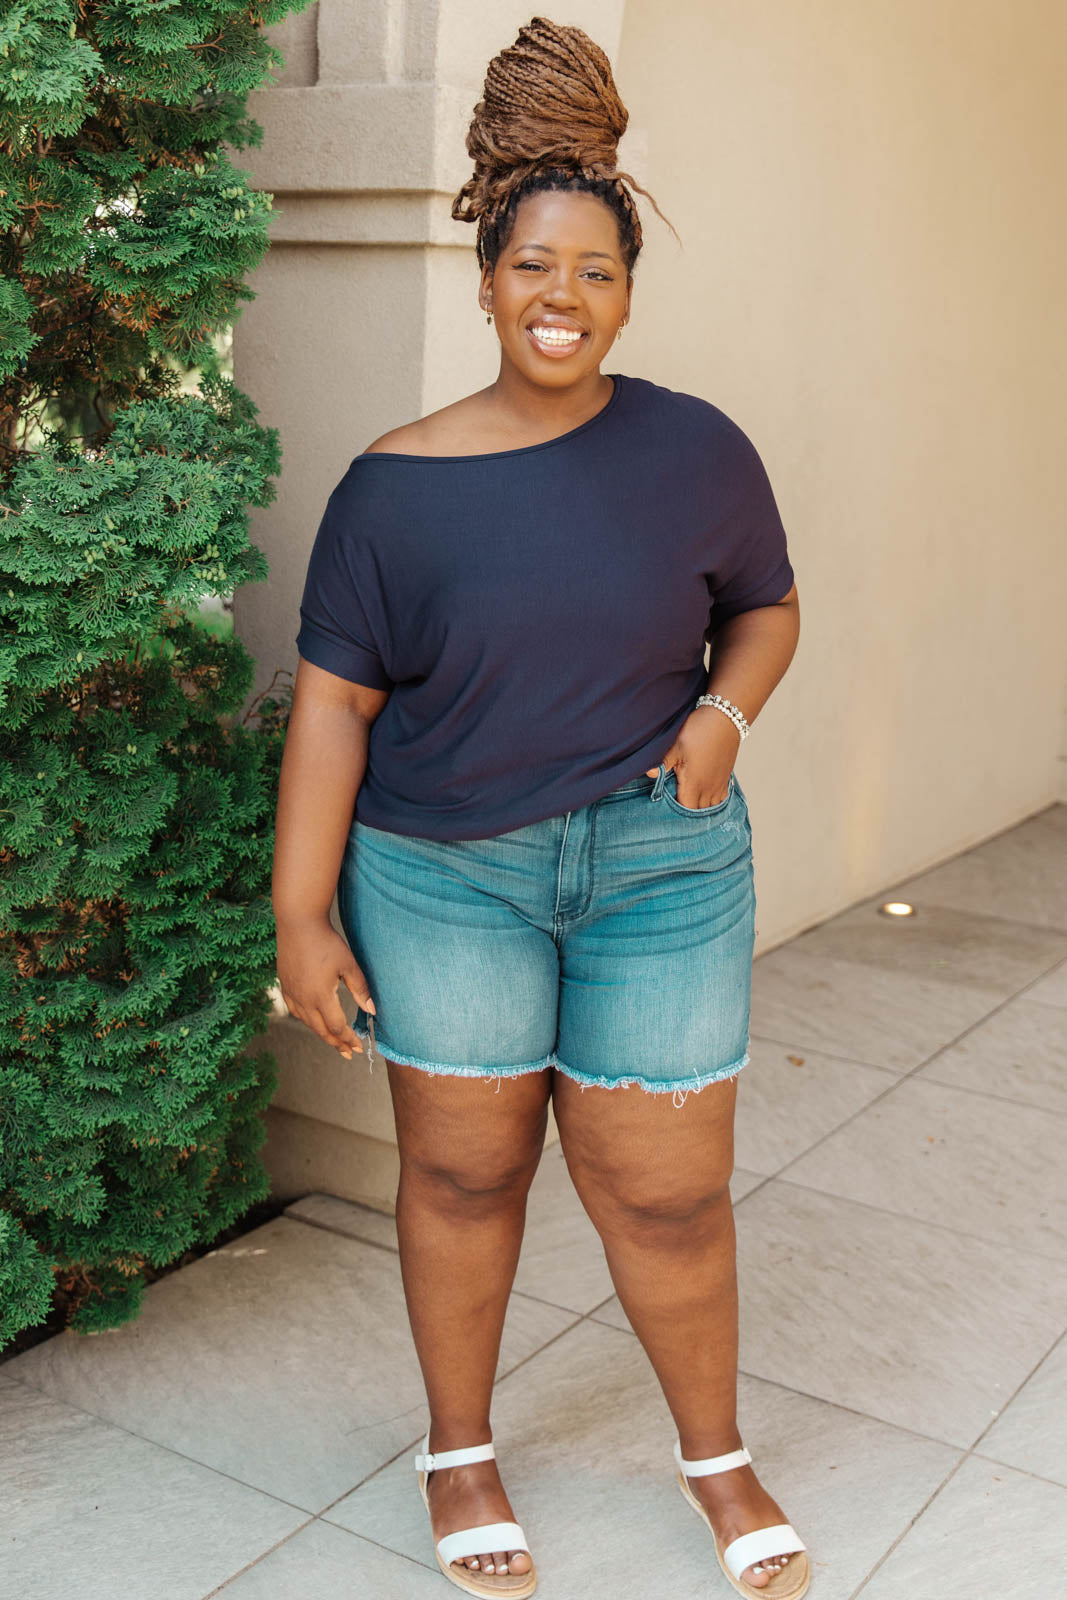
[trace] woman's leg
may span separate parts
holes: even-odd
[[[552,1093],[562,1149],[577,1192],[601,1237],[619,1299],[658,1376],[678,1430],[683,1458],[692,1460],[724,1454],[742,1446],[736,1416],[738,1313],[734,1223],[728,1185],[733,1166],[733,1130],[737,1077],[709,1084],[676,1107],[672,1095],[648,1093],[639,1088],[583,1087],[556,1072]],[[686,1480],[707,1511],[722,1546],[744,1533],[788,1520],[777,1503],[762,1489],[750,1464],[723,1473]],[[741,1579],[757,1591],[771,1580],[775,1558],[745,1568]]]
[[[389,1061],[388,1066],[401,1162],[396,1218],[406,1302],[431,1414],[429,1451],[447,1451],[490,1441],[491,1396],[507,1303],[520,1251],[528,1191],[544,1145],[551,1071],[485,1080],[439,1075]],[[515,1519],[493,1461],[433,1471],[427,1484],[435,1541],[461,1528]],[[531,1563],[528,1554],[496,1551],[452,1563],[487,1572],[528,1573]]]

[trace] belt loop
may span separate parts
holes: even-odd
[[[649,797],[652,801],[656,801],[660,799],[662,795],[666,778],[667,769],[663,763],[660,763],[658,773]]]

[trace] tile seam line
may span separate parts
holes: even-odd
[[[976,1446],[994,1424],[996,1419],[988,1423],[970,1446],[938,1435],[925,1434],[920,1430],[877,1413],[864,1411],[856,1406],[782,1381],[751,1369],[739,1361],[738,1374],[754,1381],[772,1386],[784,1392],[821,1405],[825,1405],[918,1440],[956,1452],[963,1458],[972,1453],[980,1454]],[[994,1457],[981,1457],[1018,1473],[1063,1488],[1067,1486]],[[1037,1371],[1036,1367],[1022,1379],[1017,1389],[998,1413],[998,1418]],[[598,1326],[604,1327],[635,1339],[632,1329],[622,1329],[612,1323],[598,1322]],[[1048,1357],[1052,1350],[1043,1352],[1037,1367]],[[1060,1342],[1061,1335],[1052,1345],[1051,1350]]]
[[[840,1131],[847,1127],[897,1088],[899,1084],[916,1077],[937,1061],[939,1057],[966,1039],[970,1033],[983,1026],[993,1017],[997,1015],[1015,1000],[1024,996],[1027,990],[1047,976],[1047,972],[1036,976],[1025,988],[1006,998],[981,1018],[977,1019],[910,1069],[895,1074],[895,1081],[886,1085],[882,1090],[845,1120],[834,1127],[773,1174],[767,1174],[767,1178],[779,1176]],[[1033,1106],[1031,1102],[1019,1101],[1012,1098],[992,1095],[983,1090],[967,1089],[963,1091],[983,1095],[1000,1103],[1016,1104],[1040,1110],[1046,1108]],[[830,1057],[835,1060],[850,1061],[855,1065],[871,1066],[875,1064],[846,1057]],[[753,1032],[751,1036],[753,1040],[767,1037]],[[809,1047],[790,1045],[794,1051]],[[940,1082],[936,1079],[931,1078],[923,1081]],[[1053,1112],[1057,1117],[1063,1117],[1063,1113]],[[781,1044],[785,1041],[767,1041]],[[941,1085],[954,1088],[958,1085]],[[818,1054],[829,1054],[818,1050]]]
[[[894,1092],[903,1084],[911,1081],[931,1063],[924,1063],[922,1067],[902,1075],[893,1083],[888,1085],[843,1121],[837,1124],[774,1172],[757,1175],[766,1180],[783,1177],[792,1168],[856,1121]],[[967,1086],[951,1083],[932,1077],[919,1077],[917,1081],[987,1099],[998,1104],[1009,1105],[1067,1121],[1066,1113],[1032,1102],[994,1094]],[[801,1183],[799,1187],[814,1187]]]
[[[201,1599],[211,1600],[271,1556],[278,1549],[314,1523],[319,1522],[360,1542],[381,1550],[425,1571],[433,1570],[417,1559],[343,1526],[313,1513],[306,1523],[251,1560]]]
[[[304,1523],[252,1558],[203,1596],[201,1600],[210,1600],[268,1557],[297,1534],[311,1525],[316,1519],[314,1514],[310,1514]]]
[[[998,1412],[998,1416],[988,1423],[972,1444],[966,1448],[960,1459],[932,1493],[925,1503],[875,1564],[848,1599],[855,1600],[897,1548],[908,1536],[951,1480],[973,1455],[982,1461],[991,1459],[981,1455],[977,1448],[982,1440],[1034,1376],[1039,1368],[1065,1336],[1061,1334],[1020,1382],[1015,1390]],[[1056,1482],[994,1460],[993,1464],[1002,1465],[1008,1470],[1017,1472],[1022,1471],[1023,1475],[1044,1482]]]
[[[988,1011],[967,1025],[956,1035],[939,1046],[911,1068],[897,1069],[862,1059],[857,1056],[842,1056],[816,1046],[804,1046],[762,1034],[757,1029],[750,1030],[752,1039],[778,1044],[794,1050],[810,1049],[831,1059],[893,1072],[900,1078],[911,1076],[933,1063],[938,1057],[961,1042],[972,1032],[981,1027],[1017,1000],[1027,998],[1030,990],[1042,982],[1061,966],[1064,958],[1058,958],[1049,968],[1037,974],[1022,987],[999,1001]],[[1066,1009],[1040,1001],[1035,1001],[1054,1011]]]
[[[314,1515],[322,1516],[341,1500],[354,1493],[400,1459],[410,1453],[416,1445],[421,1445],[425,1429],[362,1478]],[[498,1377],[494,1378],[493,1387],[494,1391],[522,1367],[581,1324],[592,1320],[590,1314],[570,1313],[575,1319]]]
[[[287,1213],[282,1213],[288,1220],[314,1227],[350,1241],[384,1251],[394,1257],[398,1257],[399,1251],[397,1246],[383,1244],[378,1241],[367,1239],[320,1221],[295,1217],[289,1217]],[[523,1300],[557,1310],[571,1316],[585,1317],[591,1313],[580,1308],[563,1304],[532,1293],[528,1290],[512,1288],[511,1293]]]
[[[908,884],[943,866],[963,860],[970,851],[980,846],[972,846],[936,865],[909,875],[904,881],[863,895],[839,907],[761,951],[757,959],[779,952],[832,925],[836,920],[865,910],[876,913],[879,904],[891,899],[906,899],[910,904]],[[997,912],[984,911],[935,899],[927,899],[924,906],[930,910],[951,912],[983,922],[1002,922],[1040,932],[1067,935],[1067,925],[1035,923],[1024,918],[1007,916]]]
[[[371,1248],[381,1250],[393,1256],[398,1255],[398,1247],[353,1234],[346,1230],[318,1220],[293,1215],[284,1211],[281,1216],[286,1220],[297,1224],[311,1227]]]
[[[1007,1249],[1034,1262],[1064,1266],[1065,1256],[1047,1255],[1010,1241],[993,1239],[985,1235],[972,1233],[935,1220],[898,1211],[850,1196],[826,1190],[775,1174],[767,1178],[767,1182],[781,1181],[804,1192],[818,1194],[825,1198],[863,1207],[882,1216],[940,1230],[958,1238],[965,1238],[984,1245],[988,1248]],[[735,1204],[740,1208],[757,1190],[753,1189]]]
[[[298,1512],[307,1518],[314,1518],[314,1511],[270,1490],[248,1482],[221,1468],[192,1456],[188,1452],[162,1442],[76,1402],[54,1394],[25,1378],[15,1378],[15,1382],[20,1383],[54,1403],[66,1407],[151,1446],[192,1464],[219,1477],[236,1484],[242,1488]]]

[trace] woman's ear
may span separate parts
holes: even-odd
[[[492,304],[492,270],[489,266],[482,269],[478,298],[481,309],[485,312]]]

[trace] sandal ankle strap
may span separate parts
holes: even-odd
[[[415,1467],[417,1471],[427,1473],[435,1470],[495,1459],[495,1448],[492,1442],[476,1446],[441,1452],[432,1453],[428,1451],[429,1432],[423,1440],[423,1451],[415,1455]]]
[[[677,1465],[686,1478],[710,1475],[721,1472],[750,1463],[752,1458],[746,1447],[715,1457],[696,1460],[687,1460],[681,1456],[680,1440],[675,1439],[674,1454]]]

